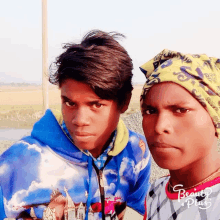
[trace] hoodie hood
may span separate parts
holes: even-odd
[[[37,122],[35,124],[31,133],[31,136],[48,146],[57,153],[60,154],[68,159],[73,158],[80,160],[82,162],[86,162],[88,159],[88,155],[84,152],[77,148],[64,132],[61,127],[61,122],[62,124],[63,118],[61,112],[57,111],[52,112],[49,108],[43,117]],[[110,156],[116,156],[124,149],[128,142],[129,137],[129,133],[127,129],[122,120],[119,121],[117,128],[117,133],[113,149],[109,153]]]
[[[150,155],[144,137],[129,130],[129,141],[127,141],[127,130],[121,120],[118,124],[115,140],[115,145],[108,158],[108,163],[100,169],[96,169],[92,156],[89,156],[76,147],[64,133],[60,124],[61,114],[53,114],[52,110],[47,110],[45,114],[34,126],[30,137],[28,136],[17,142],[2,154],[0,160],[0,167],[1,171],[0,180],[0,215],[5,212],[4,218],[14,218],[18,219],[20,214],[30,212],[30,206],[40,220],[43,218],[43,212],[48,209],[47,205],[52,201],[53,196],[61,195],[61,203],[65,199],[70,198],[70,204],[82,204],[84,220],[88,220],[90,216],[90,210],[94,211],[94,219],[102,219],[102,213],[108,216],[115,216],[116,209],[120,211],[124,210],[125,203],[142,214],[144,213],[144,201],[149,184],[150,164]]]

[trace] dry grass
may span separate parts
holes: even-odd
[[[42,105],[43,101],[42,94],[42,90],[40,86],[20,87],[5,87],[1,86],[0,89],[0,98],[1,102],[0,109],[0,128],[8,128],[12,127],[17,128],[28,128],[32,127],[35,122],[42,116],[43,112]],[[131,102],[127,111],[122,115],[125,116],[135,112],[140,109],[139,104],[139,99],[142,88],[142,85],[135,85],[133,92]],[[49,86],[49,104],[51,109],[55,109],[60,110],[60,92],[55,86]]]

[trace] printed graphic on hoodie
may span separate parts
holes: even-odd
[[[52,112],[48,111],[44,117],[34,127],[31,136],[26,137],[12,145],[9,149],[2,154],[0,158],[0,219],[9,218],[30,218],[45,219],[47,215],[51,219],[58,214],[65,220],[65,212],[79,219],[84,217],[84,219],[102,219],[102,213],[105,214],[106,219],[120,219],[123,214],[126,205],[132,208],[141,214],[144,214],[144,200],[149,186],[150,166],[150,154],[144,138],[132,131],[128,131],[128,137],[123,149],[112,157],[103,169],[97,172],[92,162],[92,158],[82,152],[69,140],[60,127]],[[102,184],[100,184],[100,171],[102,174]],[[100,194],[100,189],[104,191]]]
[[[46,206],[43,212],[43,220],[55,220],[59,219],[70,220],[84,220],[86,215],[86,204],[81,202],[82,203],[74,203],[68,192],[66,188],[64,189],[66,196],[63,195],[58,189],[53,191],[51,195],[50,203],[34,204],[22,207],[26,209],[30,209],[30,214],[28,217],[35,219],[38,219],[35,213],[34,209],[39,206]],[[111,198],[106,198],[105,203],[105,218],[111,220],[122,219],[126,207],[126,203],[121,201],[120,197],[114,197],[114,200],[110,199]],[[101,212],[101,203],[97,202],[92,204],[89,208],[88,213],[88,220],[93,220],[97,219],[96,216],[97,213]],[[19,218],[27,218],[27,214],[25,212],[19,215]]]

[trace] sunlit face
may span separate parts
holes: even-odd
[[[62,112],[64,121],[71,136],[73,140],[75,145],[79,148],[83,150],[89,150],[94,156],[98,156],[101,152],[104,146],[117,126],[120,114],[126,110],[125,106],[121,111],[118,107],[116,102],[112,100],[105,100],[96,95],[92,89],[86,84],[71,79],[67,79],[61,86]]]
[[[146,138],[149,145],[149,148],[155,161],[160,167],[172,170],[193,166],[193,163],[204,158],[213,152],[212,148],[213,148],[215,138],[215,128],[209,114],[195,98],[186,90],[182,87],[174,83],[166,82],[165,83],[155,84],[146,95],[143,105],[143,127]]]

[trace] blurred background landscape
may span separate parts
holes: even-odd
[[[30,83],[2,83],[0,86],[0,98],[1,102],[0,109],[0,129],[7,128],[17,128],[24,129],[31,128],[36,121],[43,115],[42,102],[43,104],[42,90],[42,86],[38,84]],[[143,85],[139,84],[135,84],[134,89],[132,95],[131,102],[128,109],[121,117],[125,117],[130,114],[137,112],[140,108],[139,99],[142,89]],[[60,91],[57,87],[53,85],[49,85],[48,93],[49,97],[49,108],[54,109],[61,110]]]
[[[185,53],[205,53],[211,56],[220,57],[220,46],[219,42],[220,32],[219,24],[220,16],[220,1],[216,0],[211,0],[208,2],[204,0],[181,0],[153,1],[137,0],[139,1],[114,0],[106,2],[101,0],[97,0],[91,1],[87,0],[81,1],[61,0],[47,0],[47,13],[48,67],[55,61],[57,56],[63,52],[62,46],[72,42],[79,43],[84,35],[89,31],[94,29],[98,29],[108,32],[116,31],[123,34],[126,38],[118,39],[120,44],[125,47],[133,61],[134,66],[133,75],[133,82],[135,87],[129,108],[123,116],[136,112],[139,108],[139,98],[142,86],[145,80],[144,74],[138,69],[141,65],[166,48],[171,50],[178,51]],[[42,8],[42,1],[18,0],[20,1],[8,0],[3,3],[0,9],[0,24],[1,28],[0,43],[0,61],[1,65],[0,72],[0,128],[30,128],[36,120],[38,120],[43,113],[42,108],[43,101],[41,88],[42,78],[42,62],[43,58],[42,51],[42,41],[43,37],[42,32],[42,17],[43,13]],[[59,89],[49,84],[49,104],[50,108],[60,109]]]

